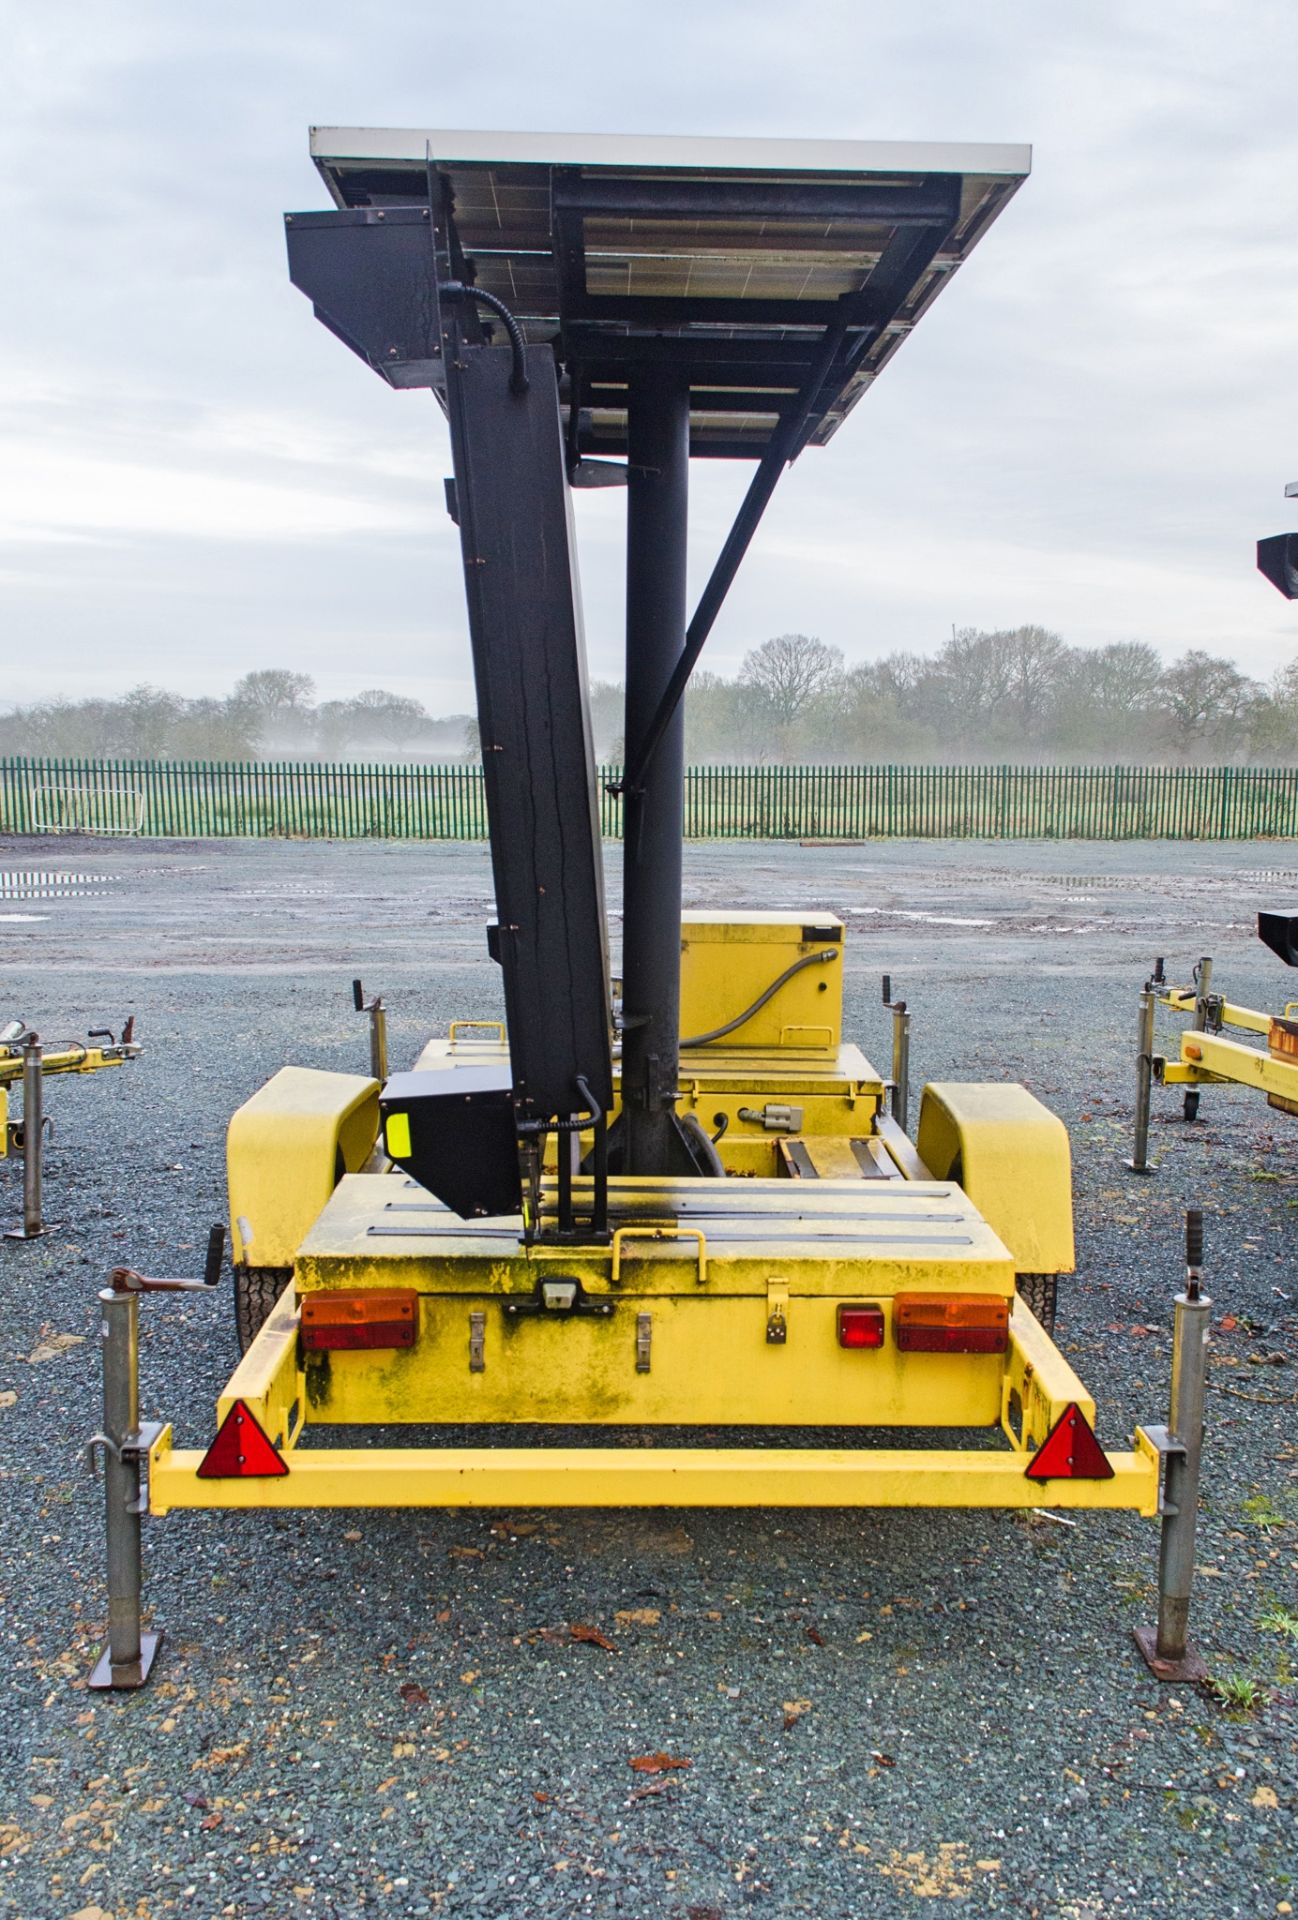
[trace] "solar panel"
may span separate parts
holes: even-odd
[[[826,443],[1029,172],[1030,148],[1015,146],[313,128],[310,151],[337,205],[350,210],[427,207],[431,180],[465,277],[509,306],[529,341],[551,343],[560,364],[570,445],[580,455],[625,454],[627,383],[636,366],[666,362],[686,372],[691,391],[691,453],[724,457],[758,457],[787,418],[800,420],[794,449]],[[829,367],[817,366],[831,330],[835,347]],[[815,394],[804,391],[817,368]]]

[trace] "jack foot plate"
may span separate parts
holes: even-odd
[[[141,1632],[141,1652],[139,1663],[114,1669],[109,1648],[105,1647],[89,1677],[88,1685],[91,1690],[132,1690],[144,1686],[148,1680],[163,1638],[162,1632]]]
[[[1133,1638],[1149,1669],[1158,1680],[1171,1683],[1194,1684],[1205,1682],[1208,1678],[1208,1671],[1202,1658],[1188,1644],[1181,1659],[1171,1660],[1160,1657],[1157,1651],[1157,1631],[1153,1628],[1134,1628]]]

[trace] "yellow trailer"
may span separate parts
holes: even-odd
[[[285,216],[291,276],[325,324],[395,390],[433,389],[451,429],[447,505],[461,542],[497,909],[486,945],[500,975],[507,1024],[458,1021],[404,1072],[388,1073],[383,1003],[353,994],[372,1021],[370,1075],[285,1066],[234,1116],[229,1133],[230,1230],[243,1361],[184,1444],[139,1422],[135,1361],[140,1293],[180,1285],[119,1269],[103,1292],[104,1420],[111,1632],[93,1685],[141,1685],[157,1647],[140,1626],[140,1514],[199,1508],[721,1505],[1122,1508],[1164,1520],[1158,1632],[1141,1643],[1157,1674],[1184,1677],[1207,1323],[1195,1242],[1177,1311],[1173,1420],[1101,1445],[1094,1399],[1051,1340],[1057,1283],[1075,1264],[1068,1137],[1059,1121],[1017,1084],[926,1085],[910,1132],[907,1008],[883,984],[895,1045],[886,1081],[842,1029],[845,927],[833,912],[682,913],[684,690],[778,479],[807,446],[825,446],[1017,190],[1030,166],[1026,148],[317,129],[311,145],[333,208]],[[574,495],[615,485],[627,498],[626,760],[608,795],[596,791],[574,540]],[[686,606],[689,465],[704,458],[752,461],[751,482],[693,613]],[[606,800],[621,807],[621,976],[611,970],[600,822]],[[376,1447],[329,1446],[329,1429],[371,1427]],[[435,1445],[438,1430],[464,1426],[478,1443]]]

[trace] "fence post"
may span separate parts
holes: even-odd
[[[1221,769],[1221,789],[1218,818],[1218,838],[1223,840],[1229,838],[1228,825],[1231,795],[1232,769],[1228,766]]]

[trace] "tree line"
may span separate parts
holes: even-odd
[[[1138,640],[1076,648],[1039,625],[999,631],[958,630],[934,653],[900,652],[848,666],[841,650],[813,636],[788,632],[750,649],[734,679],[700,668],[686,698],[686,757],[691,764],[783,761],[808,763],[1062,761],[1066,762],[1287,764],[1298,760],[1298,659],[1264,685],[1223,657],[1192,648],[1167,665],[1152,647]],[[233,760],[273,758],[453,760],[478,756],[477,724],[468,715],[433,716],[415,699],[374,687],[344,700],[317,701],[312,677],[281,668],[243,675],[227,697],[190,699],[146,685],[114,699],[49,700],[13,710],[4,736],[9,752],[57,757]],[[623,689],[619,682],[594,681],[590,696],[596,753],[606,765],[623,756]]]
[[[317,702],[315,683],[308,674],[275,668],[246,673],[226,697],[189,698],[144,684],[115,699],[52,699],[15,709],[7,718],[6,739],[9,752],[54,757],[238,761],[261,758],[302,759],[453,759],[468,754],[467,715],[434,718],[419,701],[378,688],[364,690],[348,699]]]
[[[1225,658],[1192,648],[1166,665],[1152,646],[1137,640],[1077,648],[1039,625],[999,631],[959,630],[935,653],[899,652],[848,667],[840,650],[812,636],[784,633],[749,651],[733,681],[708,672],[696,673],[687,702],[687,757],[692,763],[776,758],[790,762],[921,762],[1284,763],[1298,759],[1298,660],[1264,686]]]

